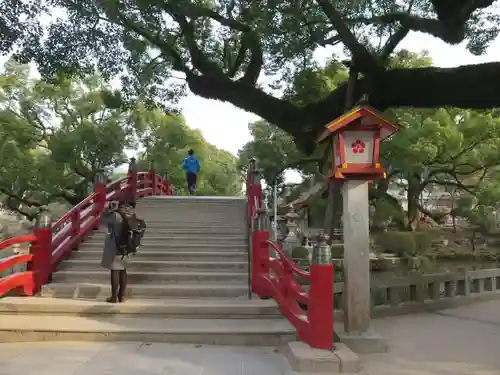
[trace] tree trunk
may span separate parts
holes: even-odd
[[[419,210],[418,208],[421,190],[420,175],[416,174],[411,174],[408,178],[407,201],[408,201],[407,218],[408,221],[407,226],[407,230],[411,231],[415,230],[417,227],[419,219]]]
[[[331,244],[334,239],[339,239],[335,237],[335,232],[341,230],[342,210],[343,212],[342,201],[342,196],[341,189],[342,183],[337,181],[330,181],[328,185],[328,203],[326,212],[325,216],[324,229],[325,233],[329,235],[328,243]]]

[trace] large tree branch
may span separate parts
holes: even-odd
[[[243,37],[243,41],[248,45],[250,53],[250,60],[245,72],[243,76],[239,80],[241,83],[255,85],[257,81],[261,71],[264,61],[262,46],[260,40],[256,34],[252,33],[248,33]]]
[[[401,26],[398,30],[391,35],[382,49],[381,53],[380,54],[380,58],[383,60],[387,60],[388,58],[396,48],[401,41],[408,35],[409,31],[409,29],[405,27]]]
[[[494,0],[432,0],[438,19],[420,17],[410,14],[410,12],[394,12],[370,18],[364,17],[359,17],[348,21],[368,24],[373,24],[384,25],[398,23],[404,28],[432,35],[450,44],[457,44],[463,41],[465,37],[466,23],[474,11],[492,6]]]
[[[432,35],[450,44],[456,44],[461,42],[465,38],[463,24],[461,28],[451,30],[444,25],[441,21],[435,19],[418,17],[405,12],[394,12],[383,15],[369,18],[361,17],[350,20],[350,22],[360,23],[368,25],[386,25],[395,23],[399,23],[403,28]]]
[[[4,203],[7,208],[11,211],[19,213],[19,214],[24,216],[29,220],[31,221],[35,219],[39,211],[39,209],[38,208],[33,210],[33,212],[30,212],[24,209],[23,208],[21,204],[14,198],[8,196]]]
[[[405,26],[400,26],[388,39],[385,44],[380,54],[380,58],[383,60],[387,60],[388,58],[402,40],[406,37],[409,32],[409,28]],[[413,8],[414,0],[410,0],[407,8],[406,13],[410,14]]]
[[[184,4],[184,15],[191,18],[203,17],[207,17],[216,21],[222,25],[232,29],[237,30],[243,33],[242,42],[242,49],[239,51],[250,51],[250,61],[244,74],[240,81],[249,84],[255,84],[260,74],[264,62],[263,57],[263,52],[260,39],[256,31],[249,25],[228,17],[224,17],[218,13],[210,9],[192,4]],[[194,30],[189,29],[189,35],[193,35]],[[195,52],[198,56],[201,52],[198,48]],[[194,41],[190,41],[189,44],[193,44]],[[185,28],[185,22],[183,24]]]
[[[354,102],[358,101],[363,93],[368,93],[370,105],[382,111],[391,107],[437,108],[451,106],[462,108],[482,109],[500,107],[500,85],[493,84],[500,81],[500,62],[482,64],[462,66],[454,68],[443,68],[431,67],[408,69],[403,68],[390,70],[378,75],[375,80],[359,79],[354,94]],[[214,99],[229,102],[242,109],[264,118],[294,136],[299,147],[306,152],[313,152],[318,135],[324,130],[324,126],[344,112],[347,84],[342,84],[322,100],[300,108],[286,100],[276,98],[253,86],[210,75],[199,76],[191,73],[186,76],[188,84],[193,93],[209,99]]]
[[[187,82],[191,91],[195,94],[205,98],[226,101],[246,111],[254,113],[272,123],[277,125],[283,130],[296,137],[300,137],[303,133],[298,125],[306,120],[303,116],[307,114],[298,107],[287,101],[273,97],[262,90],[252,85],[215,76],[209,74],[205,74],[201,76],[190,73],[187,76]]]
[[[337,31],[339,37],[352,54],[352,59],[354,64],[359,71],[363,73],[367,73],[376,72],[382,69],[381,66],[374,55],[358,41],[345,22],[343,17],[335,8],[329,0],[316,0],[334,27]]]
[[[3,194],[12,200],[15,200],[18,204],[22,204],[26,205],[30,207],[41,207],[45,204],[40,202],[25,198],[18,194],[5,188],[1,187],[0,188],[0,193]]]
[[[180,54],[174,47],[160,38],[158,34],[155,34],[127,18],[117,10],[116,13],[108,13],[108,14],[112,20],[116,18],[116,22],[121,24],[132,31],[141,36],[153,45],[157,46],[165,57],[166,58],[170,58],[173,64],[174,69],[186,73],[189,71],[189,68],[187,67]]]
[[[500,107],[500,86],[492,82],[500,82],[500,62],[461,66],[454,68],[444,68],[430,67],[410,69],[401,68],[387,71],[370,80],[363,78],[358,81],[355,92],[355,100],[359,100],[363,93],[368,93],[370,105],[380,110],[384,110],[391,107],[437,108],[451,106],[462,108],[480,109]],[[347,84],[342,84],[322,101],[310,104],[304,107],[310,127],[308,136],[314,139],[324,130],[324,126],[342,113],[345,99]]]

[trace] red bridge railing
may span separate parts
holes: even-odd
[[[77,249],[82,241],[88,236],[90,232],[99,228],[101,217],[107,201],[124,199],[137,198],[154,195],[174,195],[174,189],[167,179],[158,175],[154,168],[147,172],[137,172],[134,159],[132,159],[127,176],[107,184],[103,181],[97,181],[94,185],[94,192],[77,205],[73,207],[56,222],[52,224],[50,217],[45,211],[37,218],[36,228],[32,234],[11,238],[0,243],[0,252],[5,251],[13,245],[22,244],[29,244],[29,253],[10,256],[0,259],[0,273],[11,270],[17,265],[26,264],[26,271],[20,272],[13,272],[6,276],[0,278],[0,297],[12,292],[27,295],[33,295],[39,292],[42,286],[51,281],[51,274],[56,271],[57,267],[62,260],[70,256],[72,250]]]
[[[333,266],[330,261],[320,265],[317,258],[310,266],[309,271],[305,271],[298,267],[294,261],[288,257],[279,245],[270,241],[269,225],[266,225],[267,218],[266,211],[262,205],[262,188],[260,182],[260,173],[255,167],[255,161],[251,160],[247,175],[247,190],[249,221],[251,228],[251,291],[262,298],[271,297],[278,303],[280,311],[296,329],[298,337],[313,348],[322,349],[332,349],[334,337],[333,322],[333,301],[334,283]],[[308,290],[298,282],[298,278],[308,282]],[[274,258],[270,256],[270,247],[278,255]]]

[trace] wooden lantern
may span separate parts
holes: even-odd
[[[325,131],[318,140],[318,143],[329,137],[333,137],[332,148],[332,167],[329,179],[362,179],[371,180],[375,178],[385,178],[385,171],[381,164],[379,159],[380,153],[380,143],[385,139],[400,129],[400,127],[390,122],[374,109],[366,106],[360,107],[356,107],[328,124]]]

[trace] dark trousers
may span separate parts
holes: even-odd
[[[188,190],[190,194],[191,194],[195,193],[196,189],[197,179],[197,175],[196,173],[188,172],[186,174],[186,178]]]
[[[115,303],[124,301],[127,284],[127,272],[125,268],[121,270],[111,270],[111,297],[106,301]]]

